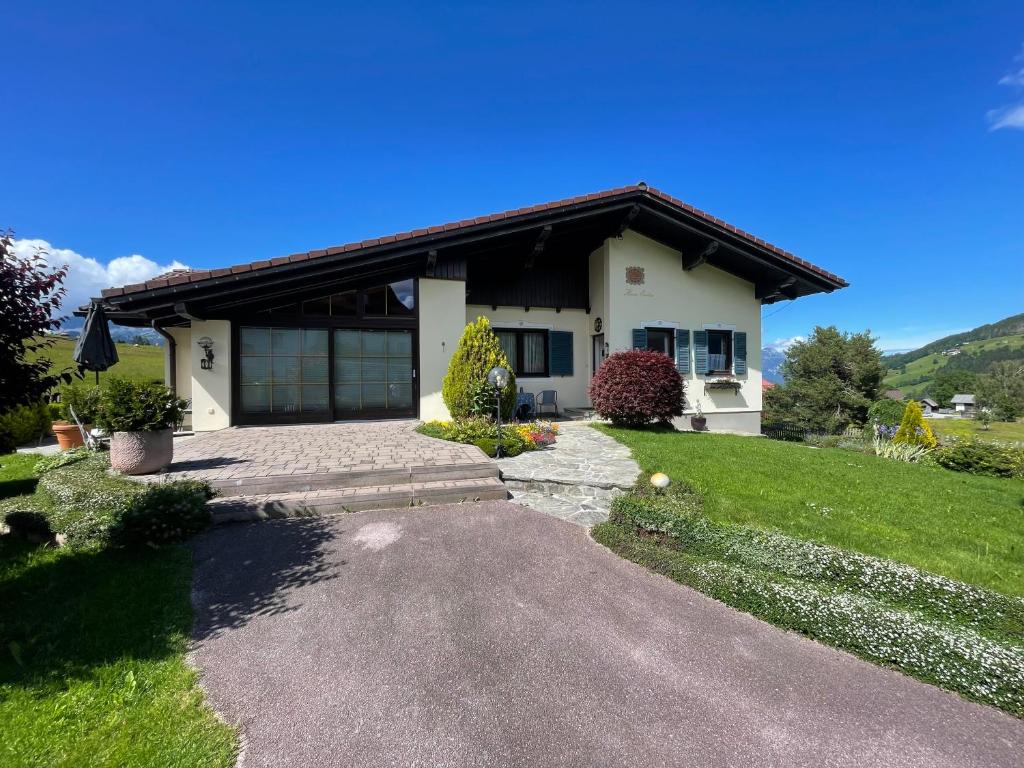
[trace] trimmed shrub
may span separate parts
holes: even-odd
[[[893,438],[893,442],[899,444],[918,445],[928,449],[936,448],[937,441],[930,427],[924,419],[920,403],[912,400],[906,405],[899,428]]]
[[[489,409],[486,398],[481,396],[482,389],[487,386],[487,375],[492,368],[499,365],[510,371],[509,381],[501,395],[502,419],[510,419],[515,408],[516,396],[515,378],[508,360],[487,318],[479,317],[476,321],[467,324],[449,364],[448,370],[442,385],[442,397],[453,419],[457,419],[480,415],[481,409]]]
[[[95,424],[108,433],[119,432],[156,431],[171,427],[182,419],[187,403],[162,384],[113,378],[108,381],[99,399],[99,406],[95,414]]]
[[[636,350],[614,353],[605,360],[591,382],[589,393],[595,412],[619,426],[643,426],[656,421],[665,422],[682,415],[684,404],[684,384],[671,358],[663,353]]]
[[[208,484],[200,481],[178,481],[149,487],[120,517],[111,530],[111,541],[117,545],[130,547],[144,545],[155,546],[182,541],[207,528],[211,522],[211,514],[205,503],[214,496]]]
[[[873,402],[868,411],[868,417],[869,423],[889,427],[898,427],[902,421],[906,407],[906,403],[890,398],[883,398]]]
[[[104,454],[91,453],[76,461],[44,470],[35,494],[0,501],[0,513],[6,518],[23,512],[43,516],[53,532],[63,534],[70,546],[85,547],[106,545],[133,546],[143,543],[156,545],[184,539],[209,524],[211,518],[205,504],[212,494],[205,483],[185,481],[155,485],[143,484],[108,474],[109,462]]]
[[[964,440],[952,440],[942,445],[934,454],[935,462],[947,469],[973,474],[1000,477],[1024,477],[1024,448],[972,438]]]
[[[60,418],[69,422],[73,421],[71,408],[83,424],[95,424],[102,398],[102,389],[97,386],[69,386],[61,389],[59,406]]]
[[[10,453],[18,446],[37,440],[48,433],[51,427],[51,421],[49,408],[43,400],[30,405],[17,406],[4,414],[0,415],[0,453]]]

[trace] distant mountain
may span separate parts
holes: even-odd
[[[144,339],[146,343],[161,346],[166,342],[156,331],[150,328],[133,328],[109,324],[111,336],[115,342],[124,342],[128,343],[137,342],[139,338]],[[74,339],[78,338],[82,330],[82,326],[80,322],[76,327],[69,327],[65,325],[61,327],[60,333]]]
[[[1024,313],[1012,316],[991,324],[984,325],[969,331],[948,336],[940,339],[915,350],[899,354],[891,354],[884,357],[883,362],[890,368],[895,369],[929,355],[953,349],[957,346],[972,342],[1014,335],[1024,334]]]
[[[781,366],[785,359],[785,350],[775,346],[769,346],[762,349],[762,375],[763,379],[775,384],[784,384],[784,378],[781,372]]]

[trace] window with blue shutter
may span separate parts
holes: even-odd
[[[632,329],[632,350],[647,350],[647,332],[645,328]]]
[[[551,331],[549,335],[549,367],[551,376],[573,376],[573,333],[564,331]]]
[[[733,336],[734,354],[733,358],[734,372],[737,375],[745,375],[747,372],[747,357],[746,332],[734,332]]]
[[[695,330],[693,334],[695,372],[699,374],[706,374],[708,371],[708,333],[704,330]]]
[[[675,361],[678,372],[683,375],[689,374],[690,370],[690,331],[685,329],[677,329],[675,332]]]

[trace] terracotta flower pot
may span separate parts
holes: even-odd
[[[83,446],[84,442],[81,432],[77,425],[61,421],[57,421],[52,424],[52,430],[57,439],[60,450],[68,450],[74,448]]]
[[[691,424],[692,428],[696,431],[702,431],[706,430],[707,422],[706,417],[701,417],[691,416]]]
[[[169,428],[158,431],[130,432],[113,432],[110,444],[110,456],[111,468],[124,474],[137,475],[153,473],[169,465],[173,456],[173,430]]]

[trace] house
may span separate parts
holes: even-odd
[[[971,394],[956,394],[950,399],[956,414],[966,417],[970,417],[974,415],[976,411],[975,395]]]
[[[923,415],[928,416],[938,413],[939,409],[939,404],[935,401],[929,398],[923,398],[919,400],[922,409]]]
[[[640,184],[342,245],[221,268],[172,273],[140,283],[103,290],[100,300],[113,323],[157,329],[166,339],[166,381],[192,400],[193,426],[199,432],[233,425],[389,418],[447,418],[440,386],[465,324],[481,315],[490,318],[524,391],[557,390],[561,407],[588,406],[588,384],[609,353],[632,348],[656,349],[671,357],[686,380],[689,414],[699,401],[710,428],[759,433],[761,404],[761,306],[846,287],[843,279],[662,192]]]

